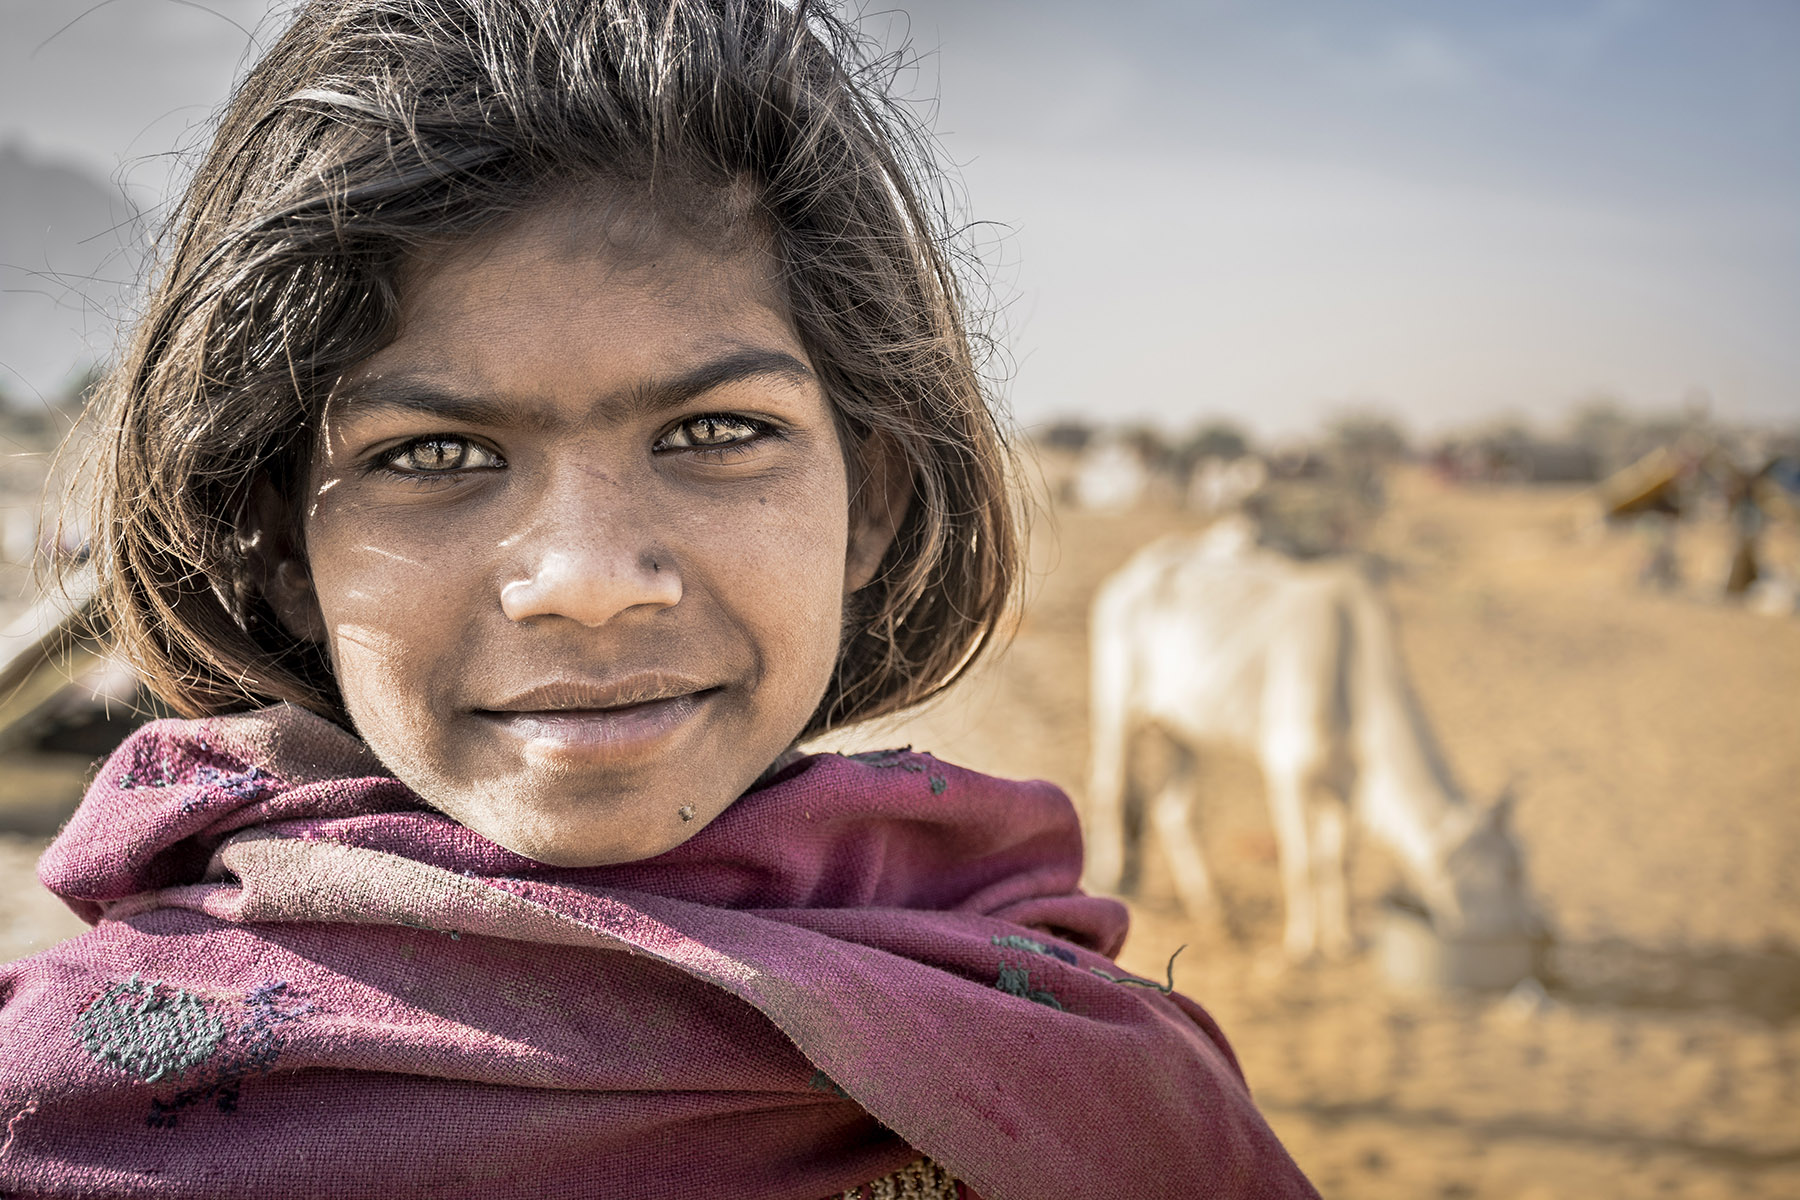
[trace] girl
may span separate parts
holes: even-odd
[[[927,148],[878,90],[847,31],[823,11],[770,0],[313,0],[238,91],[176,220],[165,269],[112,389],[99,500],[103,613],[120,644],[182,720],[149,724],[108,760],[40,872],[95,930],[0,973],[0,1187],[12,1195],[693,1197],[1313,1195],[1255,1109],[1220,1033],[1197,1005],[1112,965],[1126,928],[1121,906],[1079,893],[1080,839],[1069,801],[1050,785],[987,779],[915,753],[800,757],[801,739],[923,700],[949,684],[992,637],[1011,593],[1017,547],[1001,451],[933,208]]]

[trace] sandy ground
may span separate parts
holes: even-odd
[[[1511,783],[1534,892],[1555,932],[1547,996],[1409,996],[1386,989],[1369,959],[1290,971],[1271,967],[1281,908],[1256,769],[1226,753],[1206,761],[1207,805],[1198,825],[1226,900],[1229,933],[1189,922],[1173,907],[1154,853],[1125,966],[1158,977],[1177,946],[1176,982],[1220,1018],[1270,1119],[1328,1198],[1549,1200],[1559,1197],[1800,1197],[1800,619],[1762,617],[1695,594],[1645,594],[1630,583],[1644,547],[1629,535],[1579,536],[1568,492],[1452,489],[1404,475],[1371,542],[1387,563],[1404,654],[1430,719],[1469,794],[1491,798]],[[1079,797],[1086,761],[1086,608],[1096,584],[1142,542],[1197,518],[1156,508],[1127,515],[1050,514],[1035,539],[1032,601],[1008,650],[928,712],[837,740],[852,747],[909,743],[998,775],[1049,777]],[[80,927],[29,879],[42,838],[0,838],[0,959],[26,954]],[[1714,525],[1685,531],[1684,562],[1693,580],[1723,578],[1724,532]],[[1393,874],[1378,850],[1364,847],[1355,872],[1362,920]],[[1775,545],[1778,558],[1797,559],[1790,540]]]

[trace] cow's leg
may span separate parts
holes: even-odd
[[[1293,961],[1311,958],[1318,949],[1317,902],[1313,887],[1305,771],[1265,759],[1264,773],[1277,849],[1285,906],[1284,952]]]
[[[1311,856],[1313,896],[1317,907],[1317,933],[1319,949],[1326,957],[1341,958],[1350,954],[1355,948],[1349,921],[1347,873],[1349,830],[1348,810],[1342,797],[1327,787],[1314,789],[1311,811],[1312,816],[1308,848]]]
[[[1315,885],[1315,866],[1320,852],[1314,846],[1315,828],[1312,802],[1324,785],[1330,782],[1339,757],[1333,749],[1342,743],[1342,714],[1336,687],[1344,641],[1335,607],[1325,602],[1316,588],[1297,589],[1275,619],[1282,633],[1271,642],[1266,660],[1258,745],[1276,838],[1286,911],[1284,950],[1290,960],[1309,959],[1319,951],[1320,898]]]
[[[1166,781],[1153,802],[1151,814],[1158,838],[1168,861],[1176,890],[1190,919],[1217,919],[1217,896],[1192,822],[1196,798],[1196,781],[1192,755],[1186,749],[1176,749],[1172,754]]]

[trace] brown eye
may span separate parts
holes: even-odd
[[[423,474],[446,473],[460,470],[486,468],[503,465],[498,455],[463,438],[438,436],[419,439],[399,447],[384,459],[383,465],[403,473]]]
[[[725,414],[707,414],[683,420],[662,437],[657,444],[657,449],[713,449],[733,446],[752,441],[769,428],[761,422],[742,417]]]

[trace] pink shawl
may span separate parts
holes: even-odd
[[[0,1191],[8,1195],[706,1197],[812,1200],[880,1178],[925,1153],[988,1200],[1164,1195],[1298,1197],[1315,1195],[1256,1110],[1221,1033],[1197,1004],[1119,976],[1111,960],[1127,930],[1122,906],[1077,891],[1081,844],[1073,807],[1053,785],[989,779],[912,752],[804,758],[745,796],[687,843],[653,860],[599,869],[551,868],[511,853],[423,806],[349,733],[302,711],[281,707],[243,716],[147,725],[113,755],[39,868],[42,880],[96,928],[0,973]]]

